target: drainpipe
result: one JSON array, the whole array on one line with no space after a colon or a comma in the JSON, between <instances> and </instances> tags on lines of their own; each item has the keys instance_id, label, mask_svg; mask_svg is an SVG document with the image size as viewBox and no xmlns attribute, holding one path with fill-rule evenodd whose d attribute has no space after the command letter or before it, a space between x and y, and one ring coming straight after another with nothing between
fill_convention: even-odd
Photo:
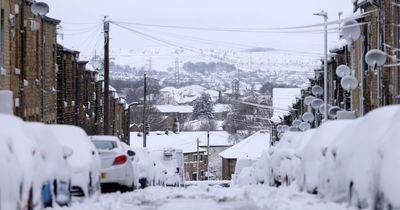
<instances>
[{"instance_id":1,"label":"drainpipe","mask_svg":"<svg viewBox=\"0 0 400 210\"><path fill-rule=\"evenodd\" d=\"M20 26L19 31L20 37L19 41L20 43L19 48L20 52L20 56L19 61L20 61L19 68L21 72L20 73L20 81L19 100L20 104L19 105L19 115L24 119L25 119L24 112L25 103L24 98L24 88L25 90L24 83L25 73L24 69L24 65L25 49L24 50L25 44L25 37L24 18L24 10L25 0L21 0L20 3L20 12L19 10L20 16Z\"/></svg>"}]
</instances>

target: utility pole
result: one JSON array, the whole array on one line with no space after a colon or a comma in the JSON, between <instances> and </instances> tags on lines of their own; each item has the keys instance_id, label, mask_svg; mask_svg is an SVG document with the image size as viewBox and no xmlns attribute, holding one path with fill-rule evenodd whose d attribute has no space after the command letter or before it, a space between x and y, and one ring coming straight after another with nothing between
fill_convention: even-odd
<instances>
[{"instance_id":1,"label":"utility pole","mask_svg":"<svg viewBox=\"0 0 400 210\"><path fill-rule=\"evenodd\" d=\"M44 39L44 23L43 16L40 16L41 23L40 30L41 30L40 35L40 63L41 81L41 97L40 104L41 102L40 116L41 120L40 121L44 123L45 121L44 117L45 107L44 108L45 102L45 95L46 97L45 88L45 70L44 68L45 62Z\"/></svg>"},{"instance_id":2,"label":"utility pole","mask_svg":"<svg viewBox=\"0 0 400 210\"><path fill-rule=\"evenodd\" d=\"M148 63L149 67L148 70L148 74L150 74L152 69L152 59L150 56L149 61L149 65Z\"/></svg>"},{"instance_id":3,"label":"utility pole","mask_svg":"<svg viewBox=\"0 0 400 210\"><path fill-rule=\"evenodd\" d=\"M210 171L209 168L209 160L210 154L209 155L210 142L209 144L210 136L210 126L208 127L207 136L207 180L209 180Z\"/></svg>"},{"instance_id":4,"label":"utility pole","mask_svg":"<svg viewBox=\"0 0 400 210\"><path fill-rule=\"evenodd\" d=\"M328 34L327 27L328 15L326 11L323 10L320 12L313 15L324 17L324 104L325 108L324 113L324 120L322 121L327 121L328 119L328 80L328 72L327 74L328 68L327 60L328 56Z\"/></svg>"},{"instance_id":5,"label":"utility pole","mask_svg":"<svg viewBox=\"0 0 400 210\"><path fill-rule=\"evenodd\" d=\"M180 80L179 73L179 60L180 59L176 58L175 65L175 84L176 88L180 88L180 83L179 85Z\"/></svg>"},{"instance_id":6,"label":"utility pole","mask_svg":"<svg viewBox=\"0 0 400 210\"><path fill-rule=\"evenodd\" d=\"M147 90L147 76L148 75L144 74L144 91L143 108L143 117L142 115L143 121L143 146L145 149L147 142L147 125L146 112Z\"/></svg>"},{"instance_id":7,"label":"utility pole","mask_svg":"<svg viewBox=\"0 0 400 210\"><path fill-rule=\"evenodd\" d=\"M199 174L200 172L199 165L200 167L199 160L200 162L199 147L199 138L197 138L197 155L196 168L197 172L196 181L199 181L199 176L200 178Z\"/></svg>"},{"instance_id":8,"label":"utility pole","mask_svg":"<svg viewBox=\"0 0 400 210\"><path fill-rule=\"evenodd\" d=\"M104 17L104 135L109 135L110 126L109 113L109 94L108 96L109 90L109 20L107 20L107 17Z\"/></svg>"}]
</instances>

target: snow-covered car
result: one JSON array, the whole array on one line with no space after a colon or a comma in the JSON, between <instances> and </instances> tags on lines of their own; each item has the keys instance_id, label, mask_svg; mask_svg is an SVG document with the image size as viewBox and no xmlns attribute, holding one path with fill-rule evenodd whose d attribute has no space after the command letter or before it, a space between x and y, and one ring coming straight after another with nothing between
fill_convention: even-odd
<instances>
[{"instance_id":1,"label":"snow-covered car","mask_svg":"<svg viewBox=\"0 0 400 210\"><path fill-rule=\"evenodd\" d=\"M238 159L235 166L235 170L233 175L232 178L232 185L238 184L237 183L237 179L241 172L244 168L252 167L253 164L257 162L257 160L251 159Z\"/></svg>"},{"instance_id":2,"label":"snow-covered car","mask_svg":"<svg viewBox=\"0 0 400 210\"><path fill-rule=\"evenodd\" d=\"M311 129L304 132L288 132L284 134L279 142L275 146L270 148L269 152L270 156L269 164L267 170L270 171L270 178L269 183L276 186L284 184L285 185L289 185L293 183L298 175L299 169L300 171L301 159L302 159L301 154L304 148L308 143L315 131L315 129Z\"/></svg>"},{"instance_id":3,"label":"snow-covered car","mask_svg":"<svg viewBox=\"0 0 400 210\"><path fill-rule=\"evenodd\" d=\"M304 190L310 193L317 194L319 189L318 188L319 183L320 179L320 169L322 166L324 156L326 156L328 148L332 142L338 139L336 136L352 122L352 120L338 120L336 121L330 121L323 124L318 128L309 140L307 144L304 148L301 154L300 170L298 172L297 178L296 178L298 186L300 190Z\"/></svg>"},{"instance_id":4,"label":"snow-covered car","mask_svg":"<svg viewBox=\"0 0 400 210\"><path fill-rule=\"evenodd\" d=\"M36 141L44 162L44 166L42 170L44 177L45 184L42 191L42 198L44 207L53 206L53 202L56 202L59 206L69 205L71 201L70 189L71 175L71 169L66 159L74 153L71 148L63 146L56 140L57 138L48 128L45 124L39 123L27 122L25 125L28 134L33 137Z\"/></svg>"},{"instance_id":5,"label":"snow-covered car","mask_svg":"<svg viewBox=\"0 0 400 210\"><path fill-rule=\"evenodd\" d=\"M136 147L132 147L133 151L135 152L135 156L133 161L134 178L134 188L136 189L140 188L144 188L150 185L153 185L154 181L155 173L155 163L151 157L150 155L150 151L145 148Z\"/></svg>"},{"instance_id":6,"label":"snow-covered car","mask_svg":"<svg viewBox=\"0 0 400 210\"><path fill-rule=\"evenodd\" d=\"M23 182L23 178L22 176L23 172L20 164L16 157L16 152L13 147L13 139L10 135L10 133L6 134L0 132L0 167L2 171L7 173L0 173L0 210L19 210L20 208L21 200L20 196L22 188ZM0 123L4 122L0 119ZM2 118L1 114L0 118Z\"/></svg>"},{"instance_id":7,"label":"snow-covered car","mask_svg":"<svg viewBox=\"0 0 400 210\"><path fill-rule=\"evenodd\" d=\"M380 206L381 208L386 210L393 209L400 209L400 183L399 179L400 175L400 142L399 138L400 134L400 120L395 120L392 124L390 129L384 137L385 141L380 152L382 159L379 178L379 191L376 202L376 206Z\"/></svg>"},{"instance_id":8,"label":"snow-covered car","mask_svg":"<svg viewBox=\"0 0 400 210\"><path fill-rule=\"evenodd\" d=\"M330 147L332 148L326 153L333 156L333 167L329 170L333 173L329 179L330 186L325 188L329 190L326 194L329 199L339 201L347 201L354 206L361 208L371 208L376 206L379 192L378 188L379 184L380 165L382 164L382 157L385 157L386 153L382 152L382 147L386 141L385 137L400 117L400 106L390 106L379 109L373 110L365 116L354 121L355 125L346 127L349 131L341 133L337 138L339 141L334 142ZM388 152L390 155L390 148Z\"/></svg>"},{"instance_id":9,"label":"snow-covered car","mask_svg":"<svg viewBox=\"0 0 400 210\"><path fill-rule=\"evenodd\" d=\"M62 146L72 148L73 152L71 156L67 158L68 162L71 167L72 171L71 186L71 195L77 197L88 197L100 193L100 158L96 149L89 137L84 130L78 127L69 125L48 125L48 127L57 138L56 138Z\"/></svg>"},{"instance_id":10,"label":"snow-covered car","mask_svg":"<svg viewBox=\"0 0 400 210\"><path fill-rule=\"evenodd\" d=\"M232 184L240 186L252 185L257 183L255 177L254 165L250 167L246 167L242 168L242 169L239 174L236 175L235 182Z\"/></svg>"},{"instance_id":11,"label":"snow-covered car","mask_svg":"<svg viewBox=\"0 0 400 210\"><path fill-rule=\"evenodd\" d=\"M22 184L13 187L20 188L20 203L18 203L19 207L23 209L39 209L42 207L41 196L42 189L44 182L42 170L37 170L43 168L43 162L39 148L35 140L26 133L25 123L20 118L10 115L0 114L0 123L1 127L0 131L0 135L8 141L7 145L14 155L14 158L18 160L19 165L22 170L19 174L15 174L17 179L21 173L22 177ZM10 189L12 194L15 190Z\"/></svg>"},{"instance_id":12,"label":"snow-covered car","mask_svg":"<svg viewBox=\"0 0 400 210\"><path fill-rule=\"evenodd\" d=\"M118 137L112 136L91 136L91 139L95 146L100 156L101 160L101 181L102 187L116 187L121 188L124 190L133 190L134 186L134 177L133 162L135 154L132 150L127 149L127 147L123 145L124 143L120 141Z\"/></svg>"}]
</instances>

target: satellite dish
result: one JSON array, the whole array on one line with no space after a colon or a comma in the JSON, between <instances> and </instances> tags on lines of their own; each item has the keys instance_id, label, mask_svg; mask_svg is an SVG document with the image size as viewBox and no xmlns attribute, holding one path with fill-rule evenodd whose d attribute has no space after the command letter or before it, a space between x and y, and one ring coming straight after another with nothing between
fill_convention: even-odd
<instances>
[{"instance_id":1,"label":"satellite dish","mask_svg":"<svg viewBox=\"0 0 400 210\"><path fill-rule=\"evenodd\" d=\"M297 128L301 123L301 121L296 119L296 121L295 119L292 123L292 127L293 126Z\"/></svg>"},{"instance_id":2,"label":"satellite dish","mask_svg":"<svg viewBox=\"0 0 400 210\"><path fill-rule=\"evenodd\" d=\"M345 76L347 76L351 74L351 70L348 66L344 65L341 65L337 67L336 71L336 75L341 78Z\"/></svg>"},{"instance_id":3,"label":"satellite dish","mask_svg":"<svg viewBox=\"0 0 400 210\"><path fill-rule=\"evenodd\" d=\"M324 116L325 110L325 104L322 104L319 108L319 112L323 114ZM328 104L327 106L328 108L328 112L329 110L331 107L332 106Z\"/></svg>"},{"instance_id":4,"label":"satellite dish","mask_svg":"<svg viewBox=\"0 0 400 210\"><path fill-rule=\"evenodd\" d=\"M44 16L49 13L49 7L46 3L42 2L36 2L30 6L31 10L34 15Z\"/></svg>"},{"instance_id":5,"label":"satellite dish","mask_svg":"<svg viewBox=\"0 0 400 210\"><path fill-rule=\"evenodd\" d=\"M341 84L342 88L348 91L351 91L357 88L358 86L358 81L355 77L350 75L351 76L346 76L341 79Z\"/></svg>"},{"instance_id":6,"label":"satellite dish","mask_svg":"<svg viewBox=\"0 0 400 210\"><path fill-rule=\"evenodd\" d=\"M305 131L311 129L311 125L310 124L306 122L302 122L299 126L299 128L301 131Z\"/></svg>"},{"instance_id":7,"label":"satellite dish","mask_svg":"<svg viewBox=\"0 0 400 210\"><path fill-rule=\"evenodd\" d=\"M312 92L315 96L319 96L323 95L323 91L324 91L322 87L318 85L316 85L312 87Z\"/></svg>"},{"instance_id":8,"label":"satellite dish","mask_svg":"<svg viewBox=\"0 0 400 210\"><path fill-rule=\"evenodd\" d=\"M305 122L310 122L310 123L314 121L314 115L310 112L305 112L302 116L302 120Z\"/></svg>"},{"instance_id":9,"label":"satellite dish","mask_svg":"<svg viewBox=\"0 0 400 210\"><path fill-rule=\"evenodd\" d=\"M292 132L297 132L300 130L296 127L293 126L289 128L289 131Z\"/></svg>"},{"instance_id":10,"label":"satellite dish","mask_svg":"<svg viewBox=\"0 0 400 210\"><path fill-rule=\"evenodd\" d=\"M282 125L278 125L277 127L277 131L280 132L282 131Z\"/></svg>"},{"instance_id":11,"label":"satellite dish","mask_svg":"<svg viewBox=\"0 0 400 210\"><path fill-rule=\"evenodd\" d=\"M287 125L283 125L282 128L282 132L286 132L289 131L289 126Z\"/></svg>"},{"instance_id":12,"label":"satellite dish","mask_svg":"<svg viewBox=\"0 0 400 210\"><path fill-rule=\"evenodd\" d=\"M311 102L316 98L313 96L307 96L306 98L305 96L304 103L309 106L310 104L311 106Z\"/></svg>"},{"instance_id":13,"label":"satellite dish","mask_svg":"<svg viewBox=\"0 0 400 210\"><path fill-rule=\"evenodd\" d=\"M365 57L365 60L368 65L374 68L378 67L376 66L381 66L385 64L386 63L387 55L382 51L377 49L373 49L369 51L368 51Z\"/></svg>"},{"instance_id":14,"label":"satellite dish","mask_svg":"<svg viewBox=\"0 0 400 210\"><path fill-rule=\"evenodd\" d=\"M341 108L337 106L332 106L334 107L331 107L328 111L329 118L330 117L334 119L337 117L337 112L342 110L341 109Z\"/></svg>"},{"instance_id":15,"label":"satellite dish","mask_svg":"<svg viewBox=\"0 0 400 210\"><path fill-rule=\"evenodd\" d=\"M342 28L342 35L344 39L351 42L355 41L359 39L361 34L361 30L358 22L354 20L351 20L344 22Z\"/></svg>"},{"instance_id":16,"label":"satellite dish","mask_svg":"<svg viewBox=\"0 0 400 210\"><path fill-rule=\"evenodd\" d=\"M318 110L320 106L325 102L321 99L315 98L317 99L314 99L311 103L312 108L315 108L313 109Z\"/></svg>"}]
</instances>

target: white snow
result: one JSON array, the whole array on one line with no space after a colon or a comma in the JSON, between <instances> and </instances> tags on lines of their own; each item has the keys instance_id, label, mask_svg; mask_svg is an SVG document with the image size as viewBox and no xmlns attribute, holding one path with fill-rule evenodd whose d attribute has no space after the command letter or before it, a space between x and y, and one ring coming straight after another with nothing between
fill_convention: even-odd
<instances>
[{"instance_id":1,"label":"white snow","mask_svg":"<svg viewBox=\"0 0 400 210\"><path fill-rule=\"evenodd\" d=\"M255 160L259 159L264 151L265 150L269 148L270 142L270 134L266 132L256 132L256 133L245 139L233 146L220 153L220 156L226 159L255 159Z\"/></svg>"},{"instance_id":2,"label":"white snow","mask_svg":"<svg viewBox=\"0 0 400 210\"><path fill-rule=\"evenodd\" d=\"M64 208L52 208L56 210L119 210L123 209L136 210L160 209L167 210L203 210L207 209L218 210L260 210L264 209L279 210L340 210L349 209L346 206L320 200L315 196L299 192L292 188L271 188L259 185L251 186L224 188L225 187L203 185L200 181L199 185L182 188L150 187L143 190L139 190L129 193L120 193L106 194L102 195L98 198L89 199L81 203L75 203L72 207Z\"/></svg>"},{"instance_id":3,"label":"white snow","mask_svg":"<svg viewBox=\"0 0 400 210\"><path fill-rule=\"evenodd\" d=\"M290 112L281 110L282 109L290 109L288 108L292 106L292 104L296 102L296 98L301 96L301 88L274 88L273 91L273 99L272 97L273 103L273 107L281 108L281 109L274 109L272 118L270 118L274 121L278 121Z\"/></svg>"}]
</instances>

